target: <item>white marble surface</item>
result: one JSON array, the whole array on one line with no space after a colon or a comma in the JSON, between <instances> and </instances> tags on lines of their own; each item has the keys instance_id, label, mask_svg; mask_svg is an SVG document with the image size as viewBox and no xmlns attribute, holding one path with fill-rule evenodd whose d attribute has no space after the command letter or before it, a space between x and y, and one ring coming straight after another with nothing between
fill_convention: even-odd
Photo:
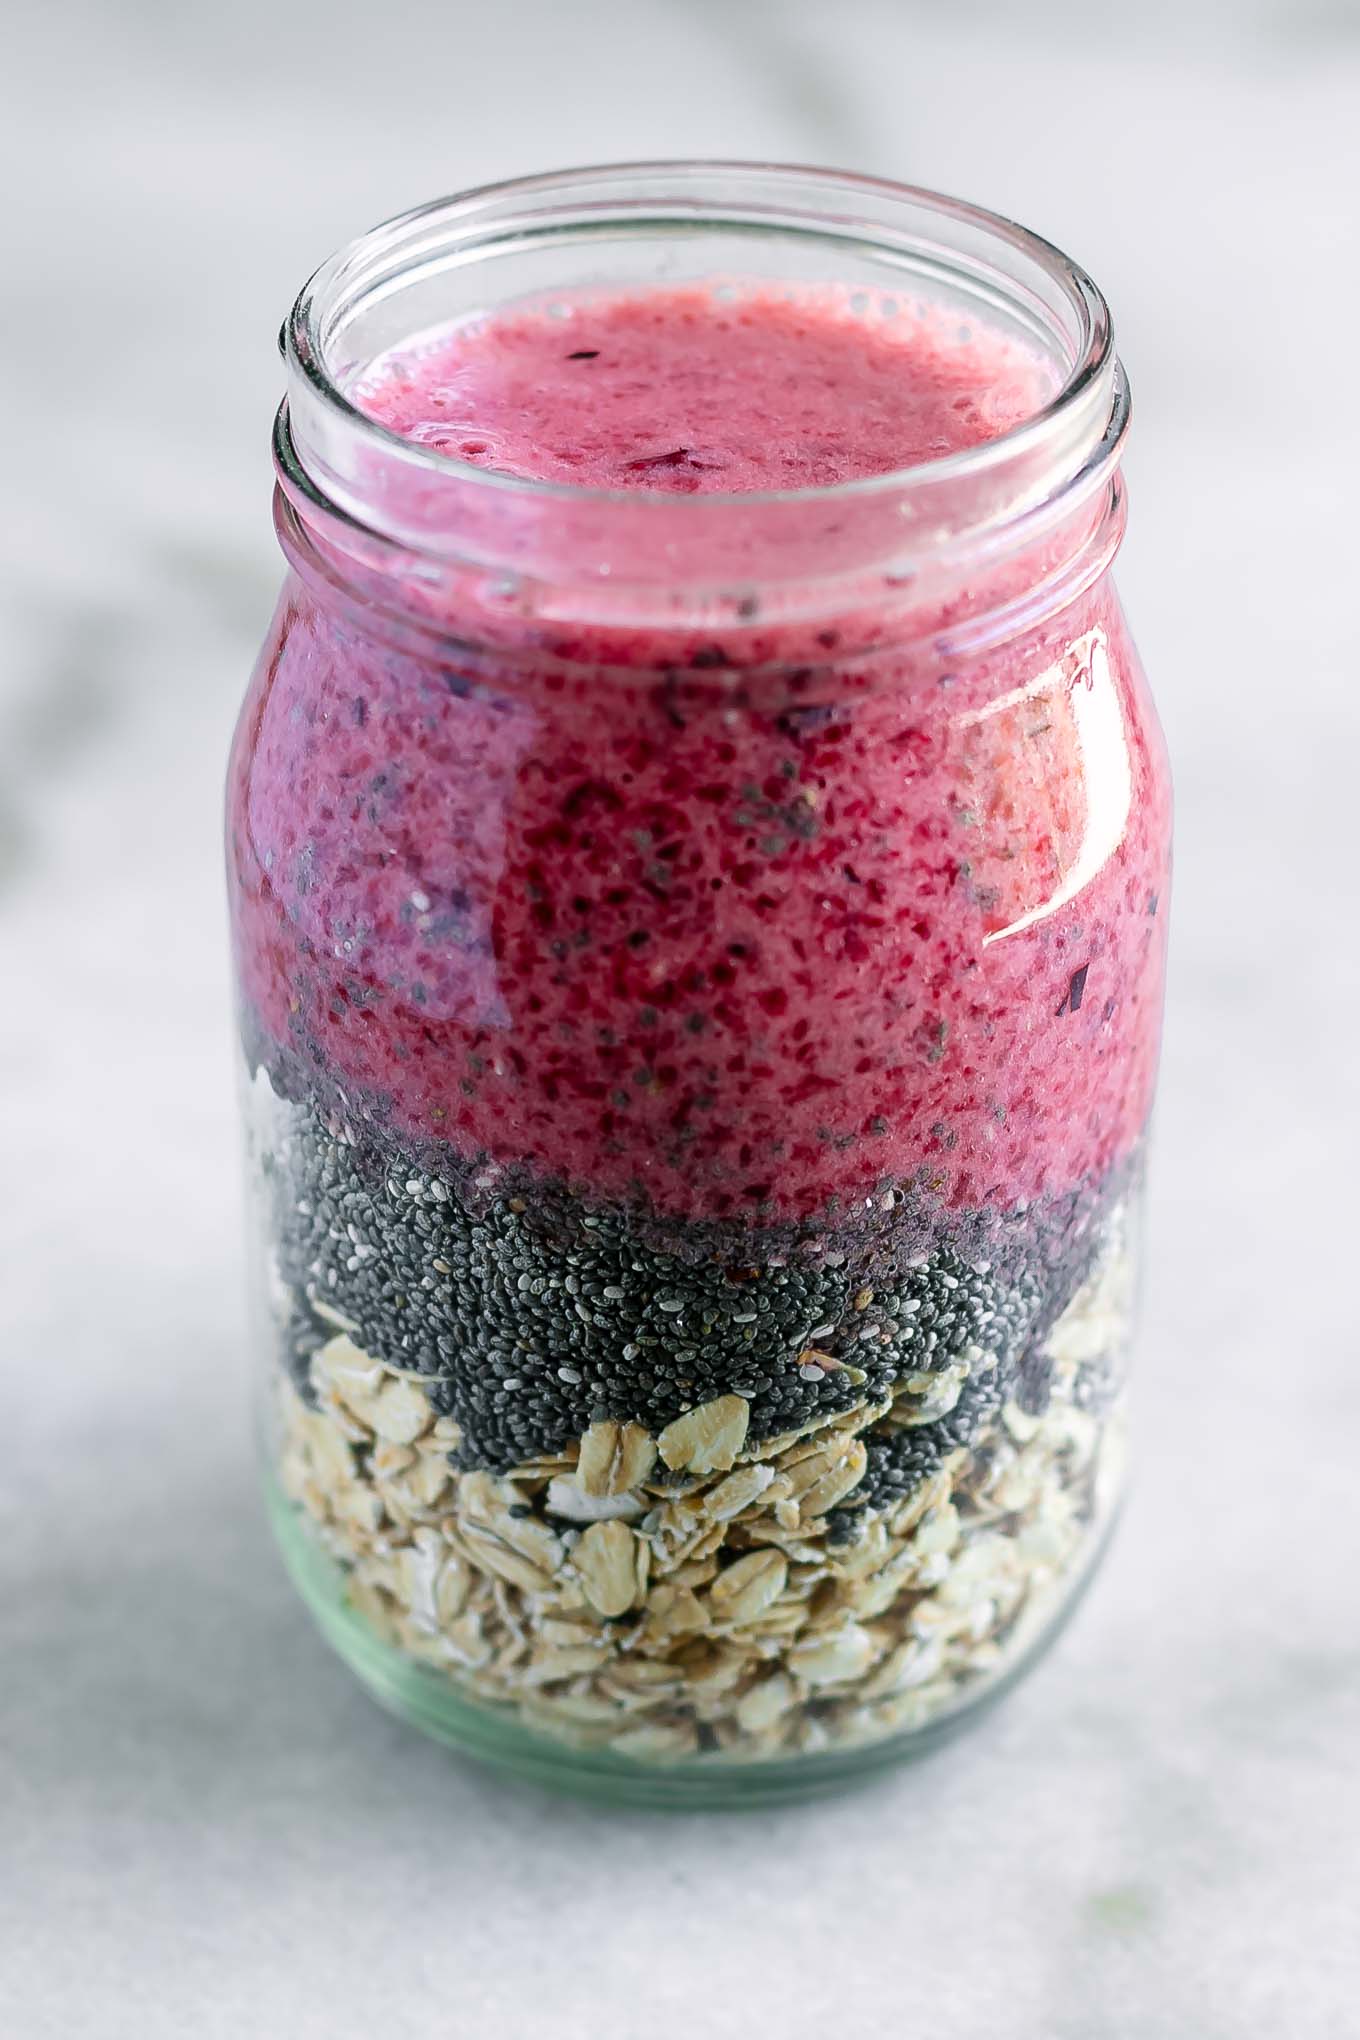
<instances>
[{"instance_id":1,"label":"white marble surface","mask_svg":"<svg viewBox=\"0 0 1360 2040\"><path fill-rule=\"evenodd\" d=\"M1360 186L1360 21L1350 5L1141 8L1106 26L1088 9L789 3L423 6L91 4L10 15L0 96L8 168L1 332L8 397L0 682L0 1028L4 1224L0 1244L0 2031L25 2038L414 2035L621 2040L684 2028L712 2037L942 2034L949 2040L1308 2040L1360 2031L1360 1369L1356 1317L1357 966L1356 201ZM966 1744L845 1801L748 1820L610 1815L543 1800L459 1766L370 1707L303 1622L269 1547L256 1500L247 1430L217 797L227 731L275 585L266 458L278 321L300 277L338 238L424 195L519 168L667 150L831 159L960 190L1038 225L1089 263L1113 297L1138 400L1124 584L1179 766L1180 861L1135 1497L1103 1583L1047 1665Z\"/></svg>"}]
</instances>

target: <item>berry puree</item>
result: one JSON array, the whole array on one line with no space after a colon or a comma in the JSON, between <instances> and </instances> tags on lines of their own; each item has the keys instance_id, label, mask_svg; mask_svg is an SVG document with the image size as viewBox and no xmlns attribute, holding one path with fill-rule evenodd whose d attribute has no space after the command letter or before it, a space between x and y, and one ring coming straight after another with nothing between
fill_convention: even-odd
<instances>
[{"instance_id":1,"label":"berry puree","mask_svg":"<svg viewBox=\"0 0 1360 2040\"><path fill-rule=\"evenodd\" d=\"M509 476L588 487L725 493L827 486L918 465L994 438L1040 406L1050 391L1042 364L998 336L959 338L959 323L937 312L871 322L840 292L790 298L774 293L721 297L708 290L665 290L498 315L380 359L350 393L366 413L407 440Z\"/></svg>"},{"instance_id":2,"label":"berry puree","mask_svg":"<svg viewBox=\"0 0 1360 2040\"><path fill-rule=\"evenodd\" d=\"M850 659L844 618L763 639L754 595L663 668L648 637L596 649L580 624L566 650L526 623L514 686L490 683L449 645L423 653L384 638L292 581L242 722L232 774L230 841L238 947L250 1032L265 1060L458 1160L682 1219L798 1219L850 1211L886 1185L912 1182L948 1209L1014 1208L1103 1179L1136 1148L1151 1101L1160 1013L1168 793L1160 742L1116 600L1104 578L1053 613L952 660L920 636ZM938 459L998 437L1053 395L1045 368L998 332L845 296L686 288L516 308L426 338L373 364L349 394L362 411L400 437L498 474L585 488L693 494L822 488ZM788 683L757 694L732 687L742 669L785 665Z\"/></svg>"}]
</instances>

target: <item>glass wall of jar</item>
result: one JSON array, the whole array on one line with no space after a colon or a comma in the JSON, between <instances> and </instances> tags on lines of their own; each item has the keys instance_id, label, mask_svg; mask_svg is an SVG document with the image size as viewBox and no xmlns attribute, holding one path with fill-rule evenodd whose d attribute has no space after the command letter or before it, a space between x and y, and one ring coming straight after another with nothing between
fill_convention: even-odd
<instances>
[{"instance_id":1,"label":"glass wall of jar","mask_svg":"<svg viewBox=\"0 0 1360 2040\"><path fill-rule=\"evenodd\" d=\"M1170 797L1160 736L1108 571L1124 522L1118 464L1129 408L1103 301L1087 277L1043 241L953 200L827 172L683 163L564 173L442 201L368 234L317 272L287 322L275 516L290 571L232 751L227 818L271 1510L291 1573L326 1634L382 1700L470 1753L601 1795L686 1804L795 1795L931 1744L1003 1688L1052 1636L1094 1565L1118 1500L1136 1212L1160 1027Z\"/></svg>"}]
</instances>

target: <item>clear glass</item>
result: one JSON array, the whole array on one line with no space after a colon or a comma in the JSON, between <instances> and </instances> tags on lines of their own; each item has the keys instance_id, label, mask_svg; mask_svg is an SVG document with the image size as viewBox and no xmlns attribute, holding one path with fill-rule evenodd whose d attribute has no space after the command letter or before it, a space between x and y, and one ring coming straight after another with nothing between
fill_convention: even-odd
<instances>
[{"instance_id":1,"label":"clear glass","mask_svg":"<svg viewBox=\"0 0 1360 2040\"><path fill-rule=\"evenodd\" d=\"M1170 793L1157 724L1108 573L1124 520L1118 460L1129 409L1103 300L1047 243L952 200L827 172L684 163L565 173L447 200L376 230L317 272L284 330L289 392L277 428L277 525L291 571L239 723L228 783L228 852L257 1266L268 1501L290 1571L324 1632L378 1697L439 1738L557 1785L645 1803L694 1805L799 1796L933 1744L1006 1686L1056 1632L1100 1553L1119 1495L1137 1210L1160 1024ZM689 278L863 287L866 318L893 292L1022 334L1049 366L1052 398L1035 419L985 445L872 481L757 496L622 494L509 480L386 434L345 393L379 353L473 308Z\"/></svg>"}]
</instances>

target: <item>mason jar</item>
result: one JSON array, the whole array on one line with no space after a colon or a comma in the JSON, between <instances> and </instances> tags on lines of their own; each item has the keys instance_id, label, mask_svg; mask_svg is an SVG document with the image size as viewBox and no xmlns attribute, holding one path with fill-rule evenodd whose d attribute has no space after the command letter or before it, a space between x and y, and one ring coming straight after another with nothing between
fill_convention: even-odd
<instances>
[{"instance_id":1,"label":"mason jar","mask_svg":"<svg viewBox=\"0 0 1360 2040\"><path fill-rule=\"evenodd\" d=\"M1083 270L1030 232L951 198L834 172L680 162L538 176L436 202L362 236L315 273L286 321L274 512L288 577L239 721L228 777L228 870L239 1003L267 1505L292 1579L326 1637L380 1701L470 1755L601 1797L691 1805L793 1797L927 1748L977 1714L1045 1650L1093 1572L1118 1507L1138 1209L1162 1002L1170 795L1162 739L1109 573L1125 520L1119 464L1130 408L1104 301Z\"/></svg>"}]
</instances>

